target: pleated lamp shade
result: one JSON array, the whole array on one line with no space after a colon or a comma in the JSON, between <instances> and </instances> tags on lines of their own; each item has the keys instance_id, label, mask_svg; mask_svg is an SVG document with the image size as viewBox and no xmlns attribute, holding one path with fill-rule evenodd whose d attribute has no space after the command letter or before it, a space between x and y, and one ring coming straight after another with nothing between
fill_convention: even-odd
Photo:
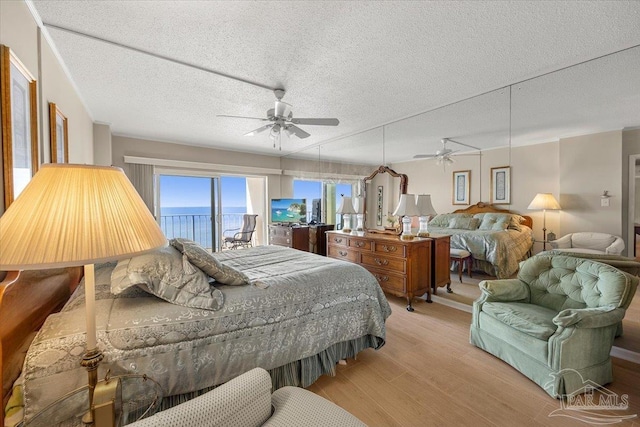
<instances>
[{"instance_id":1,"label":"pleated lamp shade","mask_svg":"<svg viewBox=\"0 0 640 427\"><path fill-rule=\"evenodd\" d=\"M345 214L352 214L357 213L355 212L351 197L347 196L342 196L340 205L336 211L336 213Z\"/></svg>"},{"instance_id":2,"label":"pleated lamp shade","mask_svg":"<svg viewBox=\"0 0 640 427\"><path fill-rule=\"evenodd\" d=\"M78 266L121 259L144 253L165 245L166 239L154 218L121 168L65 164L44 164L20 195L0 218L0 270L18 270Z\"/></svg>"},{"instance_id":3,"label":"pleated lamp shade","mask_svg":"<svg viewBox=\"0 0 640 427\"><path fill-rule=\"evenodd\" d=\"M423 216L427 216L436 215L437 213L434 208L432 204L430 195L421 194L416 197L416 207L418 211L418 215Z\"/></svg>"},{"instance_id":4,"label":"pleated lamp shade","mask_svg":"<svg viewBox=\"0 0 640 427\"><path fill-rule=\"evenodd\" d=\"M401 194L399 202L393 214L395 216L418 216L418 211L416 205L415 195L411 194Z\"/></svg>"},{"instance_id":5,"label":"pleated lamp shade","mask_svg":"<svg viewBox=\"0 0 640 427\"><path fill-rule=\"evenodd\" d=\"M538 193L531 202L527 209L534 210L538 210L542 209L547 210L557 210L561 209L560 205L555 198L551 193Z\"/></svg>"}]
</instances>

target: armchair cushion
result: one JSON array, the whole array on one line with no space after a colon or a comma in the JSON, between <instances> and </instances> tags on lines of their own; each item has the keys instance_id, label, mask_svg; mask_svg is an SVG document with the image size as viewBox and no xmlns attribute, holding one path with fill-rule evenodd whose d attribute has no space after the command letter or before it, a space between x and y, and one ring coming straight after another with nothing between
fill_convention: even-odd
<instances>
[{"instance_id":1,"label":"armchair cushion","mask_svg":"<svg viewBox=\"0 0 640 427\"><path fill-rule=\"evenodd\" d=\"M557 328L552 321L558 312L546 308L526 303L512 303L488 302L483 305L482 311L517 330L528 335L541 340L547 340L550 336L554 334Z\"/></svg>"}]
</instances>

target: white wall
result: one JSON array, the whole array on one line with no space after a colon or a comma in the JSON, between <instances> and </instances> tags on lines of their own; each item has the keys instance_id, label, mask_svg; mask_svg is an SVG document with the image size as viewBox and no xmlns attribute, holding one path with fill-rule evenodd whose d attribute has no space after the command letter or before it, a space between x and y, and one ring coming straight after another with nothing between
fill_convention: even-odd
<instances>
[{"instance_id":1,"label":"white wall","mask_svg":"<svg viewBox=\"0 0 640 427\"><path fill-rule=\"evenodd\" d=\"M622 236L622 169L621 165L622 149L622 131L608 132L563 139L560 140L560 173L559 180L561 195L559 202L562 207L561 216L561 234L579 231L598 231ZM601 207L601 196L605 189L613 196L609 199L610 207Z\"/></svg>"},{"instance_id":2,"label":"white wall","mask_svg":"<svg viewBox=\"0 0 640 427\"><path fill-rule=\"evenodd\" d=\"M53 52L45 37L43 36L26 3L19 1L0 1L0 43L9 47L37 80L38 90L38 142L40 163L50 163L49 115L49 102L55 102L68 119L69 161L73 163L93 163L93 126L91 117ZM4 210L3 197L0 197L0 215ZM0 174L3 167L0 163Z\"/></svg>"}]
</instances>

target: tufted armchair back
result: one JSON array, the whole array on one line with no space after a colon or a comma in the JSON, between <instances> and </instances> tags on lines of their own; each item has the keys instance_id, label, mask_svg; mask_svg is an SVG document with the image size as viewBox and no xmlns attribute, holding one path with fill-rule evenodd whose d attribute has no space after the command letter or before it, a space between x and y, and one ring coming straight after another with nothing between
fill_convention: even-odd
<instances>
[{"instance_id":1,"label":"tufted armchair back","mask_svg":"<svg viewBox=\"0 0 640 427\"><path fill-rule=\"evenodd\" d=\"M632 296L635 291L636 282L630 277L613 267L586 259L563 256L548 256L540 255L528 259L521 264L518 278L529 286L530 294L530 303L548 308L558 312L565 309L572 309L593 308L606 306L619 307L628 307Z\"/></svg>"}]
</instances>

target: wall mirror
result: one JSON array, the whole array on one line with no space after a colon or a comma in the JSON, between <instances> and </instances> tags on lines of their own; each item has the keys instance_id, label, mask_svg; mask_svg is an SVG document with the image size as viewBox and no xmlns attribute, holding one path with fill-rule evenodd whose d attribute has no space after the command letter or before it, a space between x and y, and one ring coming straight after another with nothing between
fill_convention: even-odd
<instances>
[{"instance_id":1,"label":"wall mirror","mask_svg":"<svg viewBox=\"0 0 640 427\"><path fill-rule=\"evenodd\" d=\"M408 181L407 174L399 174L389 167L382 165L377 168L372 174L363 179L365 215L364 224L366 231L382 232L387 231L395 233L395 229L398 225L397 219L391 216L396 207L401 194L406 194Z\"/></svg>"}]
</instances>

